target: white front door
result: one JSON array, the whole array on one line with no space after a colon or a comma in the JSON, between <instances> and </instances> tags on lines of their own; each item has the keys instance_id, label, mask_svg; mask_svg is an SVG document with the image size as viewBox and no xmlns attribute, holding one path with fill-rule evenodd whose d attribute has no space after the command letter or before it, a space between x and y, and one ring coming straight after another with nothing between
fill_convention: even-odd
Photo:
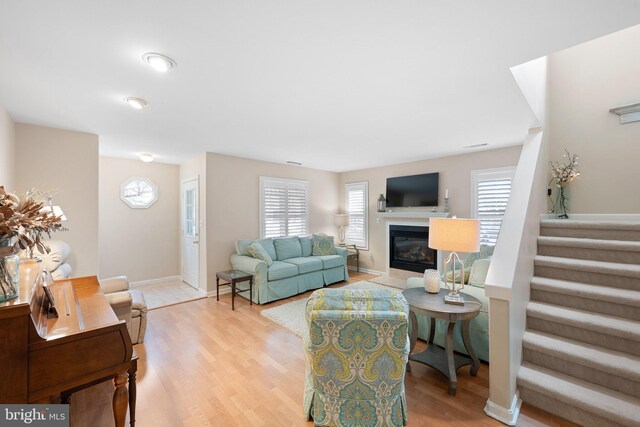
<instances>
[{"instance_id":1,"label":"white front door","mask_svg":"<svg viewBox=\"0 0 640 427\"><path fill-rule=\"evenodd\" d=\"M181 198L181 234L182 256L182 281L198 289L199 255L199 238L198 207L198 178L182 181Z\"/></svg>"}]
</instances>

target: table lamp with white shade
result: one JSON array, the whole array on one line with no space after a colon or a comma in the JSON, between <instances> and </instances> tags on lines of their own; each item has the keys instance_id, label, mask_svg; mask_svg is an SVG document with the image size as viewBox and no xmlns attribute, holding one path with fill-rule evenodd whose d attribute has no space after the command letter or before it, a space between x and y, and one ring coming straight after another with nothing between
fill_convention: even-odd
<instances>
[{"instance_id":1,"label":"table lamp with white shade","mask_svg":"<svg viewBox=\"0 0 640 427\"><path fill-rule=\"evenodd\" d=\"M464 305L464 299L458 292L464 288L464 264L457 253L474 253L479 251L480 247L480 221L472 219L442 218L430 218L429 222L429 247L436 250L447 251L451 253L445 262L445 277L446 279L447 265L451 263L451 287L449 287L449 280L445 279L445 283L449 289L449 294L445 296L445 303L461 305ZM456 279L455 268L456 260L460 266L460 280L459 287L456 287Z\"/></svg>"},{"instance_id":2,"label":"table lamp with white shade","mask_svg":"<svg viewBox=\"0 0 640 427\"><path fill-rule=\"evenodd\" d=\"M334 217L334 225L338 227L339 227L339 243L341 244L345 244L345 227L349 226L349 218L348 214L336 214Z\"/></svg>"},{"instance_id":3,"label":"table lamp with white shade","mask_svg":"<svg viewBox=\"0 0 640 427\"><path fill-rule=\"evenodd\" d=\"M61 207L56 205L53 205L52 198L53 197L48 197L47 202L40 210L40 212L53 214L51 215L58 217L59 217L62 222L67 221L67 219Z\"/></svg>"}]
</instances>

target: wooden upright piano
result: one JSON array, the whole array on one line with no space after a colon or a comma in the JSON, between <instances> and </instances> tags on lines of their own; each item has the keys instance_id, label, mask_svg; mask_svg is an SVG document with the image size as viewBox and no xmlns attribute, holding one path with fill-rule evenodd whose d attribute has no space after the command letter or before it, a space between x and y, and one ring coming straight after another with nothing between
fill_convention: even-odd
<instances>
[{"instance_id":1,"label":"wooden upright piano","mask_svg":"<svg viewBox=\"0 0 640 427\"><path fill-rule=\"evenodd\" d=\"M119 427L124 426L128 402L127 378L132 365L133 348L125 322L118 320L103 293L95 276L58 281L49 286L59 317L52 317L49 312L48 301L41 280L36 280L39 273L39 264L34 263L20 266L20 297L0 304L0 364L3 368L3 379L0 383L0 403L50 403L61 397L68 400L71 392L113 377L115 387L113 406L115 425Z\"/></svg>"}]
</instances>

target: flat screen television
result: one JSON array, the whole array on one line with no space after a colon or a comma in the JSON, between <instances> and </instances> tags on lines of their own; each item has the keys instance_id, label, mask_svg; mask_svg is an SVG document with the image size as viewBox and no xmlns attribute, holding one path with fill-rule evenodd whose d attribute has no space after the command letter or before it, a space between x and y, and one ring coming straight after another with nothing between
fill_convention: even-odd
<instances>
[{"instance_id":1,"label":"flat screen television","mask_svg":"<svg viewBox=\"0 0 640 427\"><path fill-rule=\"evenodd\" d=\"M425 207L438 206L439 173L430 173L426 174L389 178L387 180L386 189L387 207Z\"/></svg>"}]
</instances>

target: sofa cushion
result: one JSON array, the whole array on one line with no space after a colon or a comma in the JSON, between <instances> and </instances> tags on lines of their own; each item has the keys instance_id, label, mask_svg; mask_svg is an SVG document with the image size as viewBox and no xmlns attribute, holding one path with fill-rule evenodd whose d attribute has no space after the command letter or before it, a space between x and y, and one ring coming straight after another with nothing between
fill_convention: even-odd
<instances>
[{"instance_id":1,"label":"sofa cushion","mask_svg":"<svg viewBox=\"0 0 640 427\"><path fill-rule=\"evenodd\" d=\"M342 256L336 255L328 255L324 256L313 256L309 259L317 259L321 260L323 265L323 269L328 269L337 267L344 266L345 260Z\"/></svg>"},{"instance_id":2,"label":"sofa cushion","mask_svg":"<svg viewBox=\"0 0 640 427\"><path fill-rule=\"evenodd\" d=\"M312 252L313 244L310 236L304 236L299 238L302 250L302 255L303 257L307 257L312 255Z\"/></svg>"},{"instance_id":3,"label":"sofa cushion","mask_svg":"<svg viewBox=\"0 0 640 427\"><path fill-rule=\"evenodd\" d=\"M323 265L322 261L316 257L299 257L295 258L289 258L285 262L297 265L299 274L303 274L315 271L323 270Z\"/></svg>"},{"instance_id":4,"label":"sofa cushion","mask_svg":"<svg viewBox=\"0 0 640 427\"><path fill-rule=\"evenodd\" d=\"M267 252L272 259L275 260L277 259L277 254L275 250L275 247L273 243L273 239L260 239L262 240L257 240L253 242L261 245Z\"/></svg>"},{"instance_id":5,"label":"sofa cushion","mask_svg":"<svg viewBox=\"0 0 640 427\"><path fill-rule=\"evenodd\" d=\"M271 281L292 277L298 275L298 268L296 265L281 261L274 261L268 268L268 280Z\"/></svg>"},{"instance_id":6,"label":"sofa cushion","mask_svg":"<svg viewBox=\"0 0 640 427\"><path fill-rule=\"evenodd\" d=\"M253 258L261 260L265 262L269 267L273 262L273 258L270 256L265 248L257 242L255 242L248 246L248 252Z\"/></svg>"},{"instance_id":7,"label":"sofa cushion","mask_svg":"<svg viewBox=\"0 0 640 427\"><path fill-rule=\"evenodd\" d=\"M285 260L291 258L302 257L302 249L298 237L288 237L286 238L278 238L273 240L274 245L276 252L278 260Z\"/></svg>"},{"instance_id":8,"label":"sofa cushion","mask_svg":"<svg viewBox=\"0 0 640 427\"><path fill-rule=\"evenodd\" d=\"M336 255L336 249L334 243L334 239L332 236L328 236L324 234L314 234L312 238L313 246L312 255L319 256Z\"/></svg>"},{"instance_id":9,"label":"sofa cushion","mask_svg":"<svg viewBox=\"0 0 640 427\"><path fill-rule=\"evenodd\" d=\"M238 255L250 256L250 254L248 251L248 246L254 241L246 239L245 239L241 239L236 241L236 251Z\"/></svg>"},{"instance_id":10,"label":"sofa cushion","mask_svg":"<svg viewBox=\"0 0 640 427\"><path fill-rule=\"evenodd\" d=\"M479 259L474 262L471 268L470 273L469 279L468 281L469 285L484 288L486 279L490 265L490 259Z\"/></svg>"}]
</instances>

